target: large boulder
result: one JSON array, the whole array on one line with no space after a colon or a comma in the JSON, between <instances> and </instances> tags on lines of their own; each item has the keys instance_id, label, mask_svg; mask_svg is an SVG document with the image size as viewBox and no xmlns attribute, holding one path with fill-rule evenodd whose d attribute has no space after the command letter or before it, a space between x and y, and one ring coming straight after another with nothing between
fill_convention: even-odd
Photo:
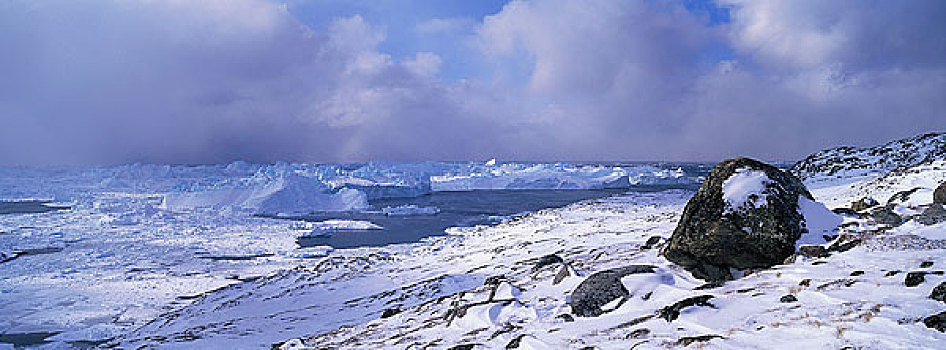
<instances>
[{"instance_id":1,"label":"large boulder","mask_svg":"<svg viewBox=\"0 0 946 350\"><path fill-rule=\"evenodd\" d=\"M795 242L806 232L803 213L799 210L800 197L813 202L812 197L801 181L789 173L756 160L745 158L738 158L723 161L715 167L694 196L686 205L682 217L663 252L667 259L685 268L699 278L711 281L720 281L732 279L730 268L742 269L768 267L781 263L795 252Z\"/></svg>"},{"instance_id":2,"label":"large boulder","mask_svg":"<svg viewBox=\"0 0 946 350\"><path fill-rule=\"evenodd\" d=\"M939 204L946 204L946 182L944 182L938 186L934 191L933 198L933 202Z\"/></svg>"}]
</instances>

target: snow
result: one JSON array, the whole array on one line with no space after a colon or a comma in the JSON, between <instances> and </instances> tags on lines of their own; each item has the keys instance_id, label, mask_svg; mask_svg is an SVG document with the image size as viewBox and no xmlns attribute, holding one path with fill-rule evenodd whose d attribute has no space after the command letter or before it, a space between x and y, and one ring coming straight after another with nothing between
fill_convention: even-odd
<instances>
[{"instance_id":1,"label":"snow","mask_svg":"<svg viewBox=\"0 0 946 350\"><path fill-rule=\"evenodd\" d=\"M333 230L353 230L357 231L372 230L382 230L383 227L368 221L350 220L323 220L325 221L313 222L312 225L312 229Z\"/></svg>"},{"instance_id":2,"label":"snow","mask_svg":"<svg viewBox=\"0 0 946 350\"><path fill-rule=\"evenodd\" d=\"M812 200L800 195L798 199L798 209L805 219L805 227L806 231L796 243L796 249L802 245L819 245L827 243L823 236L832 236L836 235L835 229L843 222L843 218L830 210L823 204Z\"/></svg>"},{"instance_id":3,"label":"snow","mask_svg":"<svg viewBox=\"0 0 946 350\"><path fill-rule=\"evenodd\" d=\"M767 205L765 189L767 184L772 182L766 175L764 171L745 168L738 169L722 183L723 199L726 204L724 212L727 213L744 208L749 204L753 207L757 208Z\"/></svg>"}]
</instances>

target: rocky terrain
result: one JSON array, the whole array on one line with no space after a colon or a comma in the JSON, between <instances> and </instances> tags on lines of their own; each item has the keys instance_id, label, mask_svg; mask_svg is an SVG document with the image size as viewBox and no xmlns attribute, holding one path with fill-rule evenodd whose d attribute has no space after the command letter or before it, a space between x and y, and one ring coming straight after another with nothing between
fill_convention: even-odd
<instances>
[{"instance_id":1,"label":"rocky terrain","mask_svg":"<svg viewBox=\"0 0 946 350\"><path fill-rule=\"evenodd\" d=\"M214 348L258 347L338 349L547 349L551 348L634 349L693 347L729 349L807 348L818 349L936 349L946 341L946 275L946 214L940 202L946 180L946 162L936 153L892 159L882 159L892 147L927 149L943 136L932 134L851 153L836 166L828 166L827 150L796 164L792 173L805 180L804 186L790 175L742 159L718 169L697 193L681 190L629 194L532 213L497 226L452 230L450 235L411 245L334 251L331 255L302 266L198 296L191 304L163 315L142 328L106 343L105 347ZM667 253L686 235L689 208L702 194L713 193L714 209L700 218L729 221L730 228L724 236L778 235L777 252L758 264L712 263L726 278L703 275ZM756 238L737 241L717 240L716 257L730 257L751 247L768 246ZM767 223L778 218L791 231L767 231ZM691 249L689 255L704 259L711 255ZM845 179L841 173L862 175Z\"/></svg>"},{"instance_id":2,"label":"rocky terrain","mask_svg":"<svg viewBox=\"0 0 946 350\"><path fill-rule=\"evenodd\" d=\"M892 141L884 145L862 148L845 146L828 149L810 155L792 167L790 171L804 181L822 181L832 179L848 179L866 176L881 176L897 169L905 169L921 164L943 159L946 152L946 133L928 133L923 135L905 139Z\"/></svg>"}]
</instances>

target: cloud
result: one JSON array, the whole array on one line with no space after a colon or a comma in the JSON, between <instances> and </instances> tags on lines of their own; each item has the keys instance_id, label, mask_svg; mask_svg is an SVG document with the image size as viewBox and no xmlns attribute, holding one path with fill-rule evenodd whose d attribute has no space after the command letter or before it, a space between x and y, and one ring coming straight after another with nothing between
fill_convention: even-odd
<instances>
[{"instance_id":1,"label":"cloud","mask_svg":"<svg viewBox=\"0 0 946 350\"><path fill-rule=\"evenodd\" d=\"M941 35L946 5L936 1L888 2L754 1L726 0L720 5L731 13L728 22L716 23L674 1L511 1L496 13L480 18L438 14L378 25L357 13L302 21L285 5L267 0L149 1L145 2L76 0L38 2L13 0L0 8L0 164L163 162L192 163L289 160L293 161L430 160L484 159L494 155L507 159L584 160L714 160L739 154L774 159L792 159L837 143L870 144L946 127L946 45ZM389 34L408 31L427 41L405 54L388 52Z\"/></svg>"}]
</instances>

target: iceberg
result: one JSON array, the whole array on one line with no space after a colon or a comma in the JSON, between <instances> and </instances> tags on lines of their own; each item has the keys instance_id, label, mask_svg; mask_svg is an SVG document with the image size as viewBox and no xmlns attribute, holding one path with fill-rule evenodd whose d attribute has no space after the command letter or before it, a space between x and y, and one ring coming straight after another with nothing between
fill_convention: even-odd
<instances>
[{"instance_id":1,"label":"iceberg","mask_svg":"<svg viewBox=\"0 0 946 350\"><path fill-rule=\"evenodd\" d=\"M385 207L381 210L383 214L390 216L399 216L422 215L434 215L439 213L440 209L436 207L422 207L414 205L400 205L402 206L390 207Z\"/></svg>"}]
</instances>

